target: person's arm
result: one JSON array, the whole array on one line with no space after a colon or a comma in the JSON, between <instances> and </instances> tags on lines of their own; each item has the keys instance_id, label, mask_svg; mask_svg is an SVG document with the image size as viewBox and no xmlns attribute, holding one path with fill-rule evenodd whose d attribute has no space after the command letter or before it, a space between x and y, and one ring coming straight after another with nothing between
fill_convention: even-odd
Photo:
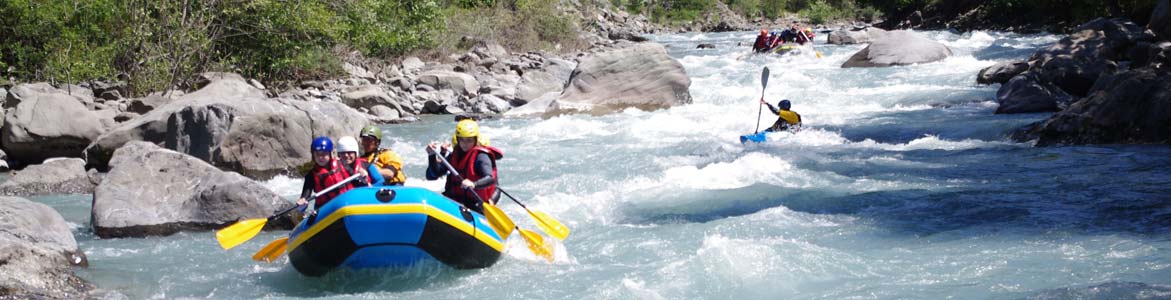
<instances>
[{"instance_id":1,"label":"person's arm","mask_svg":"<svg viewBox=\"0 0 1171 300\"><path fill-rule=\"evenodd\" d=\"M313 176L312 172L305 175L301 194L297 201L297 205L303 205L308 203L310 197L314 191L314 185Z\"/></svg>"},{"instance_id":2,"label":"person's arm","mask_svg":"<svg viewBox=\"0 0 1171 300\"><path fill-rule=\"evenodd\" d=\"M433 155L428 155L428 167L426 171L425 178L428 180L436 180L442 177L447 175L448 171L445 166L443 166L441 162L437 161L440 159L445 159L444 157L437 154Z\"/></svg>"},{"instance_id":3,"label":"person's arm","mask_svg":"<svg viewBox=\"0 0 1171 300\"><path fill-rule=\"evenodd\" d=\"M771 104L763 100L765 99L761 98L760 102L768 107L773 114L775 115L779 115L779 109L778 109Z\"/></svg>"},{"instance_id":4,"label":"person's arm","mask_svg":"<svg viewBox=\"0 0 1171 300\"><path fill-rule=\"evenodd\" d=\"M476 174L483 174L481 178L474 182L476 190L496 183L496 179L492 174L492 162L489 154L481 152L476 155L475 166Z\"/></svg>"},{"instance_id":5,"label":"person's arm","mask_svg":"<svg viewBox=\"0 0 1171 300\"><path fill-rule=\"evenodd\" d=\"M372 185L377 186L384 185L385 179L381 173L381 170L374 164L367 164L367 172L369 175L369 181Z\"/></svg>"}]
</instances>

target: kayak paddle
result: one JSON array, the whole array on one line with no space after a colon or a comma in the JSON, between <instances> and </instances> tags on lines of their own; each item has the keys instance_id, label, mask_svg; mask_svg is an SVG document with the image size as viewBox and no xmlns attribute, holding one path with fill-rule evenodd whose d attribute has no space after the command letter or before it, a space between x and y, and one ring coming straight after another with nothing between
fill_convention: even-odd
<instances>
[{"instance_id":1,"label":"kayak paddle","mask_svg":"<svg viewBox=\"0 0 1171 300\"><path fill-rule=\"evenodd\" d=\"M216 238L223 249L227 250L237 246L251 239L257 235L266 223L279 217L293 210L305 206L295 206L278 212L273 215L266 218L258 218L239 221L216 232ZM313 200L318 197L335 189L359 177L361 174L356 174L319 192L313 193L308 200Z\"/></svg>"}]
</instances>

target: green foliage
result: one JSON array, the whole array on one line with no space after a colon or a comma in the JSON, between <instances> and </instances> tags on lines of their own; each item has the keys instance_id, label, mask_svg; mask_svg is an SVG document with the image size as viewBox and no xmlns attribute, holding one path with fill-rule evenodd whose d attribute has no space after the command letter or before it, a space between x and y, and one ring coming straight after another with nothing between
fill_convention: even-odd
<instances>
[{"instance_id":1,"label":"green foliage","mask_svg":"<svg viewBox=\"0 0 1171 300\"><path fill-rule=\"evenodd\" d=\"M446 21L445 29L440 31L437 46L438 52L451 52L464 50L468 45L460 45L460 41L466 36L495 42L514 51L555 50L559 47L564 50L575 49L583 45L578 35L577 18L559 10L555 1L531 0L502 0L497 2L495 7L489 8L471 9L456 7L449 7L442 12Z\"/></svg>"},{"instance_id":2,"label":"green foliage","mask_svg":"<svg viewBox=\"0 0 1171 300\"><path fill-rule=\"evenodd\" d=\"M673 24L685 23L697 20L700 14L714 7L716 0L657 0L655 5L651 10L651 17L654 22Z\"/></svg>"}]
</instances>

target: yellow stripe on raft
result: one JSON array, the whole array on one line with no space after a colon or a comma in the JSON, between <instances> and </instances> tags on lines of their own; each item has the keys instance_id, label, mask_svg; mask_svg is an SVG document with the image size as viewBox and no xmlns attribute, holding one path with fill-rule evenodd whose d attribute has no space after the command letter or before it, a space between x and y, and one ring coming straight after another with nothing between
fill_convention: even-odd
<instances>
[{"instance_id":1,"label":"yellow stripe on raft","mask_svg":"<svg viewBox=\"0 0 1171 300\"><path fill-rule=\"evenodd\" d=\"M429 205L419 204L368 204L364 205L352 205L336 210L325 219L316 223L296 238L289 249L294 249L330 225L346 216L388 214L425 214L452 226L469 235L473 235L477 239L497 251L502 252L503 248L502 242L486 234L484 230L474 230L473 224L467 222L462 219L438 209L429 209Z\"/></svg>"}]
</instances>

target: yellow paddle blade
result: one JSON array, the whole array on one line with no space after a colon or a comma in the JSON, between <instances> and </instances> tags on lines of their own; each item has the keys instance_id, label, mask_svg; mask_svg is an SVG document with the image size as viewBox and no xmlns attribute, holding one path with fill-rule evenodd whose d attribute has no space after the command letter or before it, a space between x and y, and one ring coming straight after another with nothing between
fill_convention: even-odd
<instances>
[{"instance_id":1,"label":"yellow paddle blade","mask_svg":"<svg viewBox=\"0 0 1171 300\"><path fill-rule=\"evenodd\" d=\"M258 261L272 262L284 255L287 245L288 237L283 237L275 240L266 245L252 256L252 259Z\"/></svg>"},{"instance_id":2,"label":"yellow paddle blade","mask_svg":"<svg viewBox=\"0 0 1171 300\"><path fill-rule=\"evenodd\" d=\"M819 51L815 51L816 57L820 59L821 57L822 59L822 53Z\"/></svg>"},{"instance_id":3,"label":"yellow paddle blade","mask_svg":"<svg viewBox=\"0 0 1171 300\"><path fill-rule=\"evenodd\" d=\"M504 212L494 205L488 203L484 203L484 211L491 227L499 234L502 240L507 239L510 235L514 227L516 227L514 223Z\"/></svg>"},{"instance_id":4,"label":"yellow paddle blade","mask_svg":"<svg viewBox=\"0 0 1171 300\"><path fill-rule=\"evenodd\" d=\"M249 219L235 223L216 232L216 238L222 248L226 250L237 246L249 240L257 235L267 222L267 219Z\"/></svg>"},{"instance_id":5,"label":"yellow paddle blade","mask_svg":"<svg viewBox=\"0 0 1171 300\"><path fill-rule=\"evenodd\" d=\"M547 261L552 262L554 258L552 245L546 244L543 239L538 233L528 230L520 229L518 228L522 236L526 241L530 250L539 256L544 257Z\"/></svg>"},{"instance_id":6,"label":"yellow paddle blade","mask_svg":"<svg viewBox=\"0 0 1171 300\"><path fill-rule=\"evenodd\" d=\"M559 240L564 240L571 231L561 223L544 212L532 210L530 214L536 219L538 227L547 234Z\"/></svg>"}]
</instances>

